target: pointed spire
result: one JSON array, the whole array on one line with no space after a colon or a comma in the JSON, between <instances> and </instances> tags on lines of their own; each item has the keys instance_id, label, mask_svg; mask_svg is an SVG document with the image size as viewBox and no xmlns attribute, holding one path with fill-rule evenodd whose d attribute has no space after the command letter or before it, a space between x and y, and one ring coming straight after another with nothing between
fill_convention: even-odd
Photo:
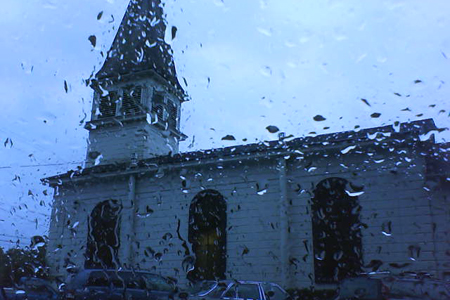
<instances>
[{"instance_id":1,"label":"pointed spire","mask_svg":"<svg viewBox=\"0 0 450 300\"><path fill-rule=\"evenodd\" d=\"M131 0L105 61L101 69L95 76L99 79L108 78L145 71L153 71L164 78L176 89L184 93L184 92L177 79L175 67L172 55L172 49L164 40L166 25L163 16L163 10L160 0Z\"/></svg>"}]
</instances>

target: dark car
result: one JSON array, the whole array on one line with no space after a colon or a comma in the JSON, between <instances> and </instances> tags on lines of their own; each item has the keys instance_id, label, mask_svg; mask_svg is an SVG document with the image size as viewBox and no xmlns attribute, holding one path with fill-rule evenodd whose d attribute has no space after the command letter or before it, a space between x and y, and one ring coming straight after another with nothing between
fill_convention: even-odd
<instances>
[{"instance_id":1,"label":"dark car","mask_svg":"<svg viewBox=\"0 0 450 300\"><path fill-rule=\"evenodd\" d=\"M450 299L450 282L431 278L419 278L397 277L389 277L381 279L388 290L388 295L390 299L410 299L441 300Z\"/></svg>"},{"instance_id":2,"label":"dark car","mask_svg":"<svg viewBox=\"0 0 450 300\"><path fill-rule=\"evenodd\" d=\"M56 300L60 299L60 295L57 290L53 288L50 282L46 280L37 278L24 277L20 279L20 280L17 286L12 288L4 288L2 293L0 299L2 299L2 297L7 300Z\"/></svg>"},{"instance_id":3,"label":"dark car","mask_svg":"<svg viewBox=\"0 0 450 300\"><path fill-rule=\"evenodd\" d=\"M4 288L0 286L0 300L7 300L6 295Z\"/></svg>"},{"instance_id":4,"label":"dark car","mask_svg":"<svg viewBox=\"0 0 450 300\"><path fill-rule=\"evenodd\" d=\"M357 277L353 278L347 278L343 280L339 283L339 287L337 296L334 300L348 300L353 299L376 300L383 300L387 299L388 292L387 288L383 283L381 279L370 278L366 277Z\"/></svg>"},{"instance_id":5,"label":"dark car","mask_svg":"<svg viewBox=\"0 0 450 300\"><path fill-rule=\"evenodd\" d=\"M64 293L64 299L87 300L114 300L131 299L138 300L143 299L162 300L166 300L173 297L177 290L174 282L169 279L159 275L147 272L137 271L90 269L88 270L83 270L71 276L68 280Z\"/></svg>"},{"instance_id":6,"label":"dark car","mask_svg":"<svg viewBox=\"0 0 450 300\"><path fill-rule=\"evenodd\" d=\"M240 281L225 280L221 281L202 281L197 283L190 291L189 299L222 299L226 300L241 299L266 300L284 300L289 299L289 295L285 290L275 283L254 281Z\"/></svg>"},{"instance_id":7,"label":"dark car","mask_svg":"<svg viewBox=\"0 0 450 300\"><path fill-rule=\"evenodd\" d=\"M429 278L412 278L397 276L381 275L383 276L364 276L344 279L340 282L338 295L335 300L351 299L382 300L411 300L415 299L428 300L439 300L450 299L450 282Z\"/></svg>"}]
</instances>

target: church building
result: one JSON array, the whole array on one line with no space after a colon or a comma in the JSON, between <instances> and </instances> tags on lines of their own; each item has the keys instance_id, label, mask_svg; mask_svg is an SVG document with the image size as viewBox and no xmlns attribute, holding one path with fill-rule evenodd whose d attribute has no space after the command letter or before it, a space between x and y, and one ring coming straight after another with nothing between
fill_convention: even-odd
<instances>
[{"instance_id":1,"label":"church building","mask_svg":"<svg viewBox=\"0 0 450 300\"><path fill-rule=\"evenodd\" d=\"M183 153L179 153L179 142L187 137L180 131L181 106L187 97L177 78L171 48L164 40L166 27L160 0L131 0L103 66L90 83L94 91L91 121L85 124L90 136L84 168L44 179L55 191L49 235L48 258L52 275L64 280L71 270L89 268L131 268L145 270L176 278L180 284L203 279L232 279L276 282L286 288L329 287L346 277L372 271L409 272L426 272L441 278L450 276L450 201L449 146L435 143L433 134L437 129L433 121L429 119L381 127L307 137Z\"/></svg>"}]
</instances>

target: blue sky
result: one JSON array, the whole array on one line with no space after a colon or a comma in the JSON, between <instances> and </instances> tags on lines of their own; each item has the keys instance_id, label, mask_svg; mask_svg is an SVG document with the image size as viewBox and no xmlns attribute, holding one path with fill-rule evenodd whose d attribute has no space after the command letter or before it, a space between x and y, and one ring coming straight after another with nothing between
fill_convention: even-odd
<instances>
[{"instance_id":1,"label":"blue sky","mask_svg":"<svg viewBox=\"0 0 450 300\"><path fill-rule=\"evenodd\" d=\"M177 38L171 42L179 76L188 82L186 90L193 100L183 105L182 129L190 138L181 145L182 151L204 149L248 142L277 139L264 128L274 124L289 135L304 136L313 132L322 133L351 130L356 126L371 127L425 118L434 118L439 127L448 127L450 85L450 36L449 1L311 0L167 0L165 9L169 26L178 26ZM0 196L0 245L8 245L7 240L21 237L24 243L31 235L46 233L50 211L52 191L39 183L39 178L66 171L82 163L85 154L87 133L83 128L83 122L89 119L92 92L82 82L103 63L102 51L107 52L128 3L127 0L64 1L48 0L23 1L7 0L1 4L5 12L0 20L0 85L4 121L0 131L0 184L3 192ZM98 38L94 49L87 38L92 34ZM437 136L440 141L449 141L448 131ZM226 134L235 135L236 141L221 141ZM316 122L312 118L320 113L326 121ZM369 117L376 112L382 115L378 118ZM68 93L64 88L64 80L68 85ZM360 99L367 99L369 106Z\"/></svg>"}]
</instances>

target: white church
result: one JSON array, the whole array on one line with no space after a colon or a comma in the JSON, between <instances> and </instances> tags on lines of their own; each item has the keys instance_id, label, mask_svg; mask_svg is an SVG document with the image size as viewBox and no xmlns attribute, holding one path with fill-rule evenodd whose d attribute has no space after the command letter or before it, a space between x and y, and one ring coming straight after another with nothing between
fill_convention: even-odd
<instances>
[{"instance_id":1,"label":"white church","mask_svg":"<svg viewBox=\"0 0 450 300\"><path fill-rule=\"evenodd\" d=\"M49 236L48 257L52 275L64 280L72 268L132 268L151 271L178 279L180 284L203 279L228 279L270 281L278 283L286 288L329 287L346 277L372 271L409 272L426 272L440 278L448 278L450 274L450 179L449 145L435 144L433 133L437 128L431 119L395 124L389 126L301 138L183 153L179 153L179 142L186 138L180 131L180 108L187 96L178 81L170 46L163 41L166 28L160 0L131 0L103 66L91 83L94 93L91 121L86 126L89 136L85 168L44 179L55 191Z\"/></svg>"}]
</instances>

